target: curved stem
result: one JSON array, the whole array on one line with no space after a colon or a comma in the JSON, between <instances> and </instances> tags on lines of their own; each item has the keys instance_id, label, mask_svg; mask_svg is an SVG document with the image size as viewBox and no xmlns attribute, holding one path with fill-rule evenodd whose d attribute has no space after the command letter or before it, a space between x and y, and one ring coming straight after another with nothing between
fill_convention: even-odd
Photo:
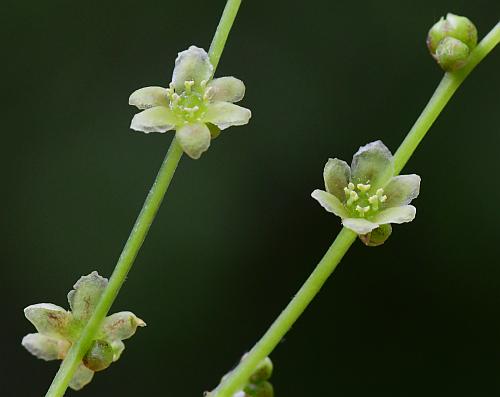
<instances>
[{"instance_id":1,"label":"curved stem","mask_svg":"<svg viewBox=\"0 0 500 397\"><path fill-rule=\"evenodd\" d=\"M471 53L467 64L461 69L452 73L446 73L434 93L432 97L400 146L394 156L395 168L395 173L399 174L417 147L448 102L461 84L470 73L479 63L500 41L500 23L499 22L477 46Z\"/></svg>"},{"instance_id":2,"label":"curved stem","mask_svg":"<svg viewBox=\"0 0 500 397\"><path fill-rule=\"evenodd\" d=\"M174 137L167 154L150 191L117 263L107 286L101 297L97 306L89 321L86 325L79 339L71 348L58 371L45 397L59 397L63 396L74 373L91 344L95 335L117 296L130 270L161 204L183 153L182 149ZM230 31L242 0L228 0L224 11L210 47L209 56L215 70L218 64Z\"/></svg>"},{"instance_id":3,"label":"curved stem","mask_svg":"<svg viewBox=\"0 0 500 397\"><path fill-rule=\"evenodd\" d=\"M295 296L263 336L234 370L227 375L216 389L211 393L209 397L230 397L243 388L254 370L263 359L270 354L313 299L356 239L356 234L348 229L343 228L323 258ZM444 77L422 113L395 154L396 175L399 173L411 156L418 145L459 86L473 69L500 41L500 23L492 30L471 53L468 63L464 68L454 73L447 73Z\"/></svg>"},{"instance_id":4,"label":"curved stem","mask_svg":"<svg viewBox=\"0 0 500 397\"><path fill-rule=\"evenodd\" d=\"M343 228L317 266L297 293L285 309L274 322L264 335L245 357L238 366L210 395L210 397L228 397L244 387L256 367L265 357L269 355L287 332L304 311L319 291L328 278L335 269L344 255L354 242L357 236L353 231Z\"/></svg>"},{"instance_id":5,"label":"curved stem","mask_svg":"<svg viewBox=\"0 0 500 397\"><path fill-rule=\"evenodd\" d=\"M83 331L78 341L73 345L61 366L45 397L58 397L63 396L70 381L75 371L92 342L97 331L112 305L133 264L159 208L183 153L182 149L174 137L167 154L128 239L116 265L107 287L103 293L93 314Z\"/></svg>"}]
</instances>

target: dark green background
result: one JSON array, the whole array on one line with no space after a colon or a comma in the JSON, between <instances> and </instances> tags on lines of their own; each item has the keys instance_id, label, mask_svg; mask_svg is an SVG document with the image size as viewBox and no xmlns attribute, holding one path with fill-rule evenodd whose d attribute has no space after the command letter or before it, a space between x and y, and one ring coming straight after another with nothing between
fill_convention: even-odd
<instances>
[{"instance_id":1,"label":"dark green background","mask_svg":"<svg viewBox=\"0 0 500 397\"><path fill-rule=\"evenodd\" d=\"M68 396L199 396L216 385L219 379L258 338L293 295L340 230L339 221L310 198L311 191L322 186L322 168L328 157L350 158L360 145L380 138L394 151L430 97L442 74L427 53L424 36L431 25L448 10L471 17L482 36L497 22L500 9L497 1L249 1L243 4L216 75L234 75L246 81L247 94L242 104L254 111L250 125L227 130L199 161L183 158L157 219L113 310L132 310L149 323L129 341L122 359L101 374L83 391ZM59 364L37 361L20 346L22 335L34 331L21 310L30 303L49 302L66 306L66 294L78 277L95 269L109 276L170 142L171 135L146 135L128 130L134 110L126 104L130 93L141 86L168 85L176 53L192 44L208 48L224 4L224 0L85 2L82 1L6 1L0 19L2 57L1 258L0 396L42 397ZM323 290L272 355L276 369L273 381L278 397L354 396L497 396L500 392L500 266L498 255L500 185L499 130L500 55L498 49L465 81L404 171L421 174L423 181L415 222L397 227L385 246L372 250L357 242Z\"/></svg>"}]
</instances>

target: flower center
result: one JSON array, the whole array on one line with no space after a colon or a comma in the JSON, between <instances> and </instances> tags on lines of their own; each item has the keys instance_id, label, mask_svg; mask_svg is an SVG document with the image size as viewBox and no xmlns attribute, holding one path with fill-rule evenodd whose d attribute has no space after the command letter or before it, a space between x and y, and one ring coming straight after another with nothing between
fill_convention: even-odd
<instances>
[{"instance_id":1,"label":"flower center","mask_svg":"<svg viewBox=\"0 0 500 397\"><path fill-rule=\"evenodd\" d=\"M204 79L199 85L195 85L195 81L185 81L184 85L186 87L179 95L175 90L173 83L170 84L170 88L167 89L167 94L170 109L186 123L199 122L201 121L206 111L207 105L210 99L211 89L206 87L207 83Z\"/></svg>"},{"instance_id":2,"label":"flower center","mask_svg":"<svg viewBox=\"0 0 500 397\"><path fill-rule=\"evenodd\" d=\"M344 188L346 199L345 206L354 217L369 217L379 210L379 206L387 200L387 196L384 194L384 190L380 188L373 192L368 180L365 184L359 183L355 185L354 183L350 182L347 187Z\"/></svg>"}]
</instances>

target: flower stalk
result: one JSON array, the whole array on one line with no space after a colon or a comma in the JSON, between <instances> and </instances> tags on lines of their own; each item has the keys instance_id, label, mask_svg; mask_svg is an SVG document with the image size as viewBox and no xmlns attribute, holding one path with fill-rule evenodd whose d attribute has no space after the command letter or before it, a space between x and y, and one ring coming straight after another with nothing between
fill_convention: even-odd
<instances>
[{"instance_id":1,"label":"flower stalk","mask_svg":"<svg viewBox=\"0 0 500 397\"><path fill-rule=\"evenodd\" d=\"M472 51L464 67L454 72L449 72L445 74L430 100L398 149L394 155L395 169L395 173L399 174L425 135L458 88L475 67L489 54L500 41L500 22L495 26Z\"/></svg>"},{"instance_id":2,"label":"flower stalk","mask_svg":"<svg viewBox=\"0 0 500 397\"><path fill-rule=\"evenodd\" d=\"M64 359L73 343L80 338L81 332L94 310L104 290L108 284L108 280L102 277L95 271L88 275L80 278L68 295L69 311L57 305L43 303L29 306L24 310L26 318L33 324L38 332L26 335L21 343L30 352L37 357L46 361ZM96 333L97 339L93 340L91 348L87 352L70 380L69 385L73 390L80 390L92 380L94 373L105 369L120 358L125 346L122 341L133 336L138 327L145 327L145 322L130 312L119 312L105 318Z\"/></svg>"},{"instance_id":3,"label":"flower stalk","mask_svg":"<svg viewBox=\"0 0 500 397\"><path fill-rule=\"evenodd\" d=\"M129 237L106 288L101 296L100 300L77 341L73 344L47 392L45 397L59 397L63 396L69 384L86 353L90 348L97 332L112 305L132 266L153 221L171 181L177 166L182 156L183 151L174 138L162 165Z\"/></svg>"},{"instance_id":4,"label":"flower stalk","mask_svg":"<svg viewBox=\"0 0 500 397\"><path fill-rule=\"evenodd\" d=\"M62 397L87 351L91 348L94 338L120 290L128 274L153 222L174 174L183 153L184 152L174 136L166 156L127 241L107 286L101 296L96 308L82 332L79 339L72 345L50 386L45 397ZM241 0L228 0L214 37L208 54L213 66L214 72L217 66L241 2Z\"/></svg>"},{"instance_id":5,"label":"flower stalk","mask_svg":"<svg viewBox=\"0 0 500 397\"><path fill-rule=\"evenodd\" d=\"M231 397L243 387L258 364L271 353L314 298L356 239L357 233L344 227L340 232L324 256L295 296L266 332L234 370L227 375L215 390L210 393L210 397ZM466 64L460 70L446 73L437 88L427 105L396 152L394 158L394 175L398 175L443 109L461 84L470 73L494 48L500 41L500 23L498 23L471 52Z\"/></svg>"}]
</instances>

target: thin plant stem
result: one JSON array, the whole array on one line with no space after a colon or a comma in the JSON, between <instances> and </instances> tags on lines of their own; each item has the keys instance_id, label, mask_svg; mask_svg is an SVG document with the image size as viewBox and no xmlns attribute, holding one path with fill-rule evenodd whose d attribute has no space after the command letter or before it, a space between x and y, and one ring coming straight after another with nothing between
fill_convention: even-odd
<instances>
[{"instance_id":1,"label":"thin plant stem","mask_svg":"<svg viewBox=\"0 0 500 397\"><path fill-rule=\"evenodd\" d=\"M277 345L314 298L355 240L357 236L354 232L346 228L343 228L317 266L285 309L274 322L264 335L245 357L234 371L229 374L227 378L210 395L210 397L227 397L231 396L245 385L256 367Z\"/></svg>"},{"instance_id":2,"label":"thin plant stem","mask_svg":"<svg viewBox=\"0 0 500 397\"><path fill-rule=\"evenodd\" d=\"M343 228L317 266L295 296L266 332L234 370L230 372L210 395L210 397L231 397L235 393L243 388L259 363L270 354L304 311L322 287L356 239L357 235L348 229ZM429 102L401 145L395 155L396 175L400 172L414 151L454 93L467 76L473 69L500 41L500 24L497 24L471 53L467 65L462 69L453 73L446 73Z\"/></svg>"},{"instance_id":3,"label":"thin plant stem","mask_svg":"<svg viewBox=\"0 0 500 397\"><path fill-rule=\"evenodd\" d=\"M215 71L218 65L227 40L229 34L241 4L241 0L228 0L217 28L211 45L209 50L209 54L210 60L213 66Z\"/></svg>"},{"instance_id":4,"label":"thin plant stem","mask_svg":"<svg viewBox=\"0 0 500 397\"><path fill-rule=\"evenodd\" d=\"M102 295L96 308L77 341L71 348L56 374L45 397L62 397L83 357L90 347L95 336L102 322L110 309L122 286L144 241L166 193L183 153L182 149L174 137L166 156L127 241L115 267L108 284ZM242 0L228 0L210 48L209 55L215 71L221 56L231 28Z\"/></svg>"},{"instance_id":5,"label":"thin plant stem","mask_svg":"<svg viewBox=\"0 0 500 397\"><path fill-rule=\"evenodd\" d=\"M105 290L102 295L96 308L81 334L77 342L72 346L54 379L45 397L58 397L63 396L74 373L91 344L102 322L106 316L127 276L141 247L159 208L183 153L182 149L174 137L167 154L129 237L119 258L116 266Z\"/></svg>"},{"instance_id":6,"label":"thin plant stem","mask_svg":"<svg viewBox=\"0 0 500 397\"><path fill-rule=\"evenodd\" d=\"M461 84L470 73L488 54L500 41L500 22L496 25L471 53L467 63L462 69L452 73L446 73L423 111L394 155L395 167L395 173L399 174L417 147L448 102Z\"/></svg>"}]
</instances>

